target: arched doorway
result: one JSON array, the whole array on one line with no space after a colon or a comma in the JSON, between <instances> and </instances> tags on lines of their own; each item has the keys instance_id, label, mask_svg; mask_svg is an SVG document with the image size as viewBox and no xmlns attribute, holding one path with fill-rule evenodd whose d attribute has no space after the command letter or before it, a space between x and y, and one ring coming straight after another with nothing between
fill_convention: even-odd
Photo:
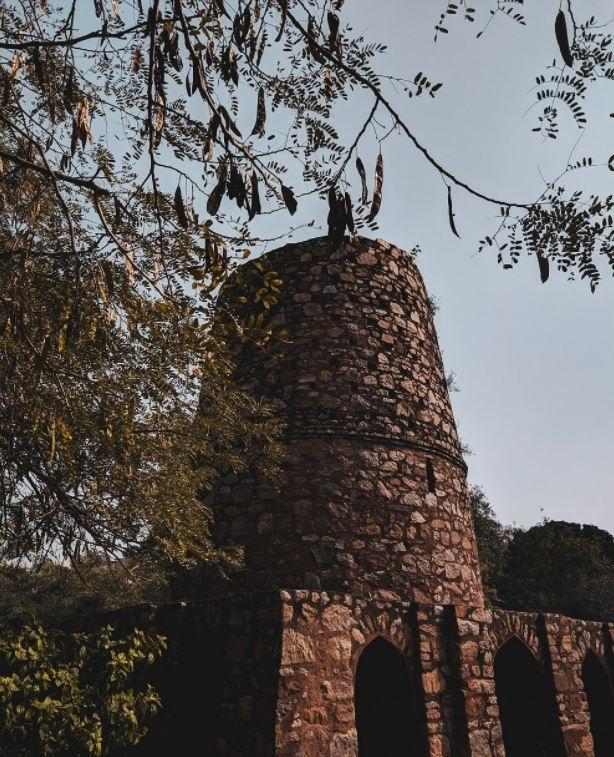
<instances>
[{"instance_id":1,"label":"arched doorway","mask_svg":"<svg viewBox=\"0 0 614 757\"><path fill-rule=\"evenodd\" d=\"M526 645L516 637L511 637L496 653L494 664L496 690L505 747L506 757L543 757L561 754L560 739L560 730L556 719L554 693L546 684L543 672L539 664Z\"/></svg>"},{"instance_id":2,"label":"arched doorway","mask_svg":"<svg viewBox=\"0 0 614 757\"><path fill-rule=\"evenodd\" d=\"M614 702L610 678L603 664L593 652L589 651L584 660L582 668L582 679L585 693L587 697L590 715L590 727L593 738L595 751L595 757L611 757L614 753Z\"/></svg>"},{"instance_id":3,"label":"arched doorway","mask_svg":"<svg viewBox=\"0 0 614 757\"><path fill-rule=\"evenodd\" d=\"M364 650L358 662L355 679L355 710L359 757L415 757L417 736L415 732L415 704L409 672L403 655L391 644L380 637L376 637Z\"/></svg>"}]
</instances>

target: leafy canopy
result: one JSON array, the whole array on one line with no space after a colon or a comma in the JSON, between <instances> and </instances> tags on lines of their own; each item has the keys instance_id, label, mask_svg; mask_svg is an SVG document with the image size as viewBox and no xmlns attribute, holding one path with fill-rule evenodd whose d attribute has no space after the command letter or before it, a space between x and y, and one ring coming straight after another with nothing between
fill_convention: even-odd
<instances>
[{"instance_id":1,"label":"leafy canopy","mask_svg":"<svg viewBox=\"0 0 614 757\"><path fill-rule=\"evenodd\" d=\"M546 520L528 529L502 526L483 490L477 486L470 489L470 501L477 540L485 594L490 604L508 609L541 612L561 613L569 616L597 620L614 620L614 538L609 532L592 525Z\"/></svg>"},{"instance_id":2,"label":"leafy canopy","mask_svg":"<svg viewBox=\"0 0 614 757\"><path fill-rule=\"evenodd\" d=\"M436 97L442 86L421 71L406 78L379 75L376 62L386 46L365 39L343 22L342 1L316 0L93 0L93 5L62 0L39 0L38 4L4 2L0 8L0 348L0 530L5 558L81 560L93 549L118 558L149 543L176 562L237 562L239 551L212 539L211 515L201 495L214 486L219 470L254 464L273 471L279 430L267 409L234 386L226 335L211 331L216 293L240 260L276 240L261 233L268 214L296 214L306 194L318 195L327 205L331 243L363 228L374 229L384 193L386 139L399 132L444 180L451 229L456 235L454 199L462 191L500 209L498 222L481 246L495 248L504 267L513 265L524 250L537 256L543 281L553 265L596 286L599 276L598 257L614 266L612 197L585 197L566 189L562 179L572 170L609 170L602 160L569 167L537 197L515 200L490 195L445 168L400 115L400 97ZM539 131L556 138L559 107L569 107L578 125L584 124L583 101L592 82L613 78L611 36L599 18L577 24L570 1L562 18L552 19L562 59L538 79L537 100L544 105ZM265 315L282 282L270 271L246 295L254 300L258 315L248 323L227 312L235 337L268 343L277 337ZM446 3L436 27L440 41L454 16L470 22L503 14L523 24L522 1L470 7L466 2ZM339 105L359 99L369 107L350 138L339 135L335 120ZM361 157L369 143L377 145L375 165L365 165Z\"/></svg>"}]
</instances>

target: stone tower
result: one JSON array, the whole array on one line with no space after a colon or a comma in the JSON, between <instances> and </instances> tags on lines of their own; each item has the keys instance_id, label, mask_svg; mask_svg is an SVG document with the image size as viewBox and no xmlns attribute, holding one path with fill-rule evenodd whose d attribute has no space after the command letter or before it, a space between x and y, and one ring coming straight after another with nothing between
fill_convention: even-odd
<instances>
[{"instance_id":1,"label":"stone tower","mask_svg":"<svg viewBox=\"0 0 614 757\"><path fill-rule=\"evenodd\" d=\"M475 541L467 499L466 473L451 408L429 299L419 272L410 255L382 241L358 239L332 252L325 237L277 249L241 270L258 276L274 271L283 283L270 317L285 326L288 341L279 357L245 342L236 354L239 381L256 395L274 401L287 427L283 483L277 492L257 478L230 479L215 506L220 537L238 540L245 548L245 569L233 578L233 586L248 589L278 587L318 589L425 602L483 606Z\"/></svg>"},{"instance_id":2,"label":"stone tower","mask_svg":"<svg viewBox=\"0 0 614 757\"><path fill-rule=\"evenodd\" d=\"M286 424L284 475L278 488L254 475L228 476L213 504L221 536L245 546L245 567L216 591L207 583L200 601L134 608L122 617L127 630L143 624L169 638L169 651L155 673L165 707L138 753L151 757L217 755L225 757L521 757L606 757L614 754L614 624L572 619L557 615L485 608L462 461L429 303L421 277L409 255L383 242L357 239L332 252L325 239L317 239L279 249L244 267L222 296L240 301L241 288L267 276L284 281L271 317L289 333L279 358L247 341L237 345L237 375L243 385L276 404ZM245 317L255 310L253 296L243 304Z\"/></svg>"}]
</instances>

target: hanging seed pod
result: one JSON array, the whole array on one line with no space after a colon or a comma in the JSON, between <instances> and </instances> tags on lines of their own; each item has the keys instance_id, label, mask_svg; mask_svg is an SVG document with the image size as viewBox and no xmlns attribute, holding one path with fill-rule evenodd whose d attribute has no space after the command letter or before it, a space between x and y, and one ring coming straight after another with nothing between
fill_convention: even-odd
<instances>
[{"instance_id":1,"label":"hanging seed pod","mask_svg":"<svg viewBox=\"0 0 614 757\"><path fill-rule=\"evenodd\" d=\"M329 11L327 15L329 30L330 31L328 44L331 51L338 49L339 39L339 27L340 23L338 15L330 11Z\"/></svg>"},{"instance_id":2,"label":"hanging seed pod","mask_svg":"<svg viewBox=\"0 0 614 757\"><path fill-rule=\"evenodd\" d=\"M297 202L291 189L283 185L281 187L282 196L285 204L291 215L293 216L297 209Z\"/></svg>"},{"instance_id":3,"label":"hanging seed pod","mask_svg":"<svg viewBox=\"0 0 614 757\"><path fill-rule=\"evenodd\" d=\"M339 222L339 212L336 188L331 186L328 192L328 202L329 210L327 218L328 230L328 238L332 240L335 234L335 230Z\"/></svg>"},{"instance_id":4,"label":"hanging seed pod","mask_svg":"<svg viewBox=\"0 0 614 757\"><path fill-rule=\"evenodd\" d=\"M331 185L328 195L329 208L328 221L328 238L332 246L336 248L343 242L347 221L345 199L338 194L335 187Z\"/></svg>"},{"instance_id":5,"label":"hanging seed pod","mask_svg":"<svg viewBox=\"0 0 614 757\"><path fill-rule=\"evenodd\" d=\"M360 157L356 157L356 167L360 177L361 178L362 188L361 204L366 205L368 201L368 194L366 174L365 168L363 163Z\"/></svg>"},{"instance_id":6,"label":"hanging seed pod","mask_svg":"<svg viewBox=\"0 0 614 757\"><path fill-rule=\"evenodd\" d=\"M370 222L374 219L380 210L382 198L383 176L383 157L380 152L376 160L375 179L372 204L369 215L367 220Z\"/></svg>"},{"instance_id":7,"label":"hanging seed pod","mask_svg":"<svg viewBox=\"0 0 614 757\"><path fill-rule=\"evenodd\" d=\"M345 221L348 229L353 235L355 232L355 225L353 216L353 212L351 200L349 193L346 192L344 197L345 201Z\"/></svg>"},{"instance_id":8,"label":"hanging seed pod","mask_svg":"<svg viewBox=\"0 0 614 757\"><path fill-rule=\"evenodd\" d=\"M184 204L181 190L179 184L175 190L174 199L174 205L180 226L184 229L187 229L189 224Z\"/></svg>"},{"instance_id":9,"label":"hanging seed pod","mask_svg":"<svg viewBox=\"0 0 614 757\"><path fill-rule=\"evenodd\" d=\"M275 41L278 42L281 40L285 28L287 13L287 0L278 0L281 8L281 19L279 31Z\"/></svg>"},{"instance_id":10,"label":"hanging seed pod","mask_svg":"<svg viewBox=\"0 0 614 757\"><path fill-rule=\"evenodd\" d=\"M263 136L265 132L266 110L266 106L264 89L260 86L258 93L257 114L255 124L252 131L252 135L256 135Z\"/></svg>"},{"instance_id":11,"label":"hanging seed pod","mask_svg":"<svg viewBox=\"0 0 614 757\"><path fill-rule=\"evenodd\" d=\"M234 163L231 167L229 184L228 187L228 195L230 199L235 199L239 208L243 207L246 197L246 190L244 182L240 172Z\"/></svg>"},{"instance_id":12,"label":"hanging seed pod","mask_svg":"<svg viewBox=\"0 0 614 757\"><path fill-rule=\"evenodd\" d=\"M562 10L559 10L555 23L555 32L560 51L566 66L573 67L573 57L571 53L565 16Z\"/></svg>"},{"instance_id":13,"label":"hanging seed pod","mask_svg":"<svg viewBox=\"0 0 614 757\"><path fill-rule=\"evenodd\" d=\"M451 186L448 185L447 189L448 193L448 213L449 223L452 231L459 239L460 237L455 224L453 208Z\"/></svg>"},{"instance_id":14,"label":"hanging seed pod","mask_svg":"<svg viewBox=\"0 0 614 757\"><path fill-rule=\"evenodd\" d=\"M261 213L261 203L259 193L259 188L257 175L255 171L253 171L251 179L251 206L250 208L249 219L252 220L256 214L257 215Z\"/></svg>"},{"instance_id":15,"label":"hanging seed pod","mask_svg":"<svg viewBox=\"0 0 614 757\"><path fill-rule=\"evenodd\" d=\"M213 189L209 196L207 203L207 212L211 215L216 215L218 211L226 189L226 183L225 179L220 179Z\"/></svg>"},{"instance_id":16,"label":"hanging seed pod","mask_svg":"<svg viewBox=\"0 0 614 757\"><path fill-rule=\"evenodd\" d=\"M548 280L549 276L549 262L548 258L543 255L540 251L536 251L536 255L538 262L541 282L544 283Z\"/></svg>"}]
</instances>

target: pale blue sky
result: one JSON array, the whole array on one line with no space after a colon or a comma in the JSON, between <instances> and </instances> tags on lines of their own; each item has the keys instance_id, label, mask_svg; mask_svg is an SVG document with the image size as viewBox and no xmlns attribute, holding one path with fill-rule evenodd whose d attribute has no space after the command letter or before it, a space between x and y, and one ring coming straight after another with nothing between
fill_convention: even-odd
<instances>
[{"instance_id":1,"label":"pale blue sky","mask_svg":"<svg viewBox=\"0 0 614 757\"><path fill-rule=\"evenodd\" d=\"M447 371L455 371L461 392L451 396L461 436L475 453L468 459L470 481L483 485L501 519L529 525L543 517L594 523L614 532L614 282L607 272L595 296L582 281L570 283L555 271L546 285L540 285L536 259L528 257L513 271L503 271L492 253L476 254L477 240L490 230L497 210L455 192L459 240L452 236L447 222L445 189L440 178L400 136L384 144L385 173L384 202L379 218L380 235L410 250L417 242L423 249L418 261L429 290L441 303L437 325ZM538 73L558 55L552 27L560 3L547 0L526 0L527 27L519 27L506 18L496 19L483 39L475 40L476 28L458 20L450 25L450 33L434 45L432 28L443 2L349 0L344 13L357 30L390 46L379 67L383 72L412 77L422 69L432 80L446 83L435 100L407 101L402 109L408 123L447 167L477 188L504 197L530 199L544 186L537 167L549 178L559 174L580 131L564 113L560 141L546 143L531 131L536 116L521 117L534 100L529 92ZM596 85L588 102L592 119L575 155L592 154L603 161L614 151L614 121L607 116L614 108L614 82ZM609 21L613 11L609 1L575 3L578 21L592 14ZM598 169L582 178L585 188L613 192L612 174Z\"/></svg>"}]
</instances>

